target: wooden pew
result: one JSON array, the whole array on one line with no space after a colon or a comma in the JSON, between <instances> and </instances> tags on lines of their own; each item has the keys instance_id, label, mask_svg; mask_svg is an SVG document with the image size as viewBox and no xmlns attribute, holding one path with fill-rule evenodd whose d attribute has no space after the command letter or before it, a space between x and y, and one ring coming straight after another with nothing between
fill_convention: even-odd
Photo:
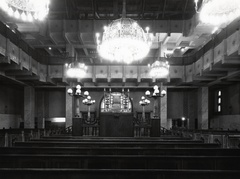
<instances>
[{"instance_id":1,"label":"wooden pew","mask_svg":"<svg viewBox=\"0 0 240 179\"><path fill-rule=\"evenodd\" d=\"M164 169L106 169L31 169L25 168L27 169L12 169L7 168L5 169L0 169L0 178L9 179L20 179L18 178L25 179L51 179L55 178L60 179L102 179L144 179L148 178L155 179L239 179L240 174L239 170L226 171L218 170L213 171L207 170L186 170Z\"/></svg>"},{"instance_id":2,"label":"wooden pew","mask_svg":"<svg viewBox=\"0 0 240 179\"><path fill-rule=\"evenodd\" d=\"M238 149L233 149L211 148L163 148L141 147L123 147L119 148L107 147L39 147L0 147L0 154L65 154L94 155L172 155L199 156L240 156L240 150Z\"/></svg>"},{"instance_id":3,"label":"wooden pew","mask_svg":"<svg viewBox=\"0 0 240 179\"><path fill-rule=\"evenodd\" d=\"M66 168L99 169L175 169L184 170L188 169L201 170L240 170L240 156L194 156L174 155L176 156L168 155L162 155L164 156L156 155L73 155L63 154L59 155L53 154L0 154L0 168Z\"/></svg>"},{"instance_id":4,"label":"wooden pew","mask_svg":"<svg viewBox=\"0 0 240 179\"><path fill-rule=\"evenodd\" d=\"M177 142L179 141L171 142L167 142L163 141L159 142L153 141L155 142L140 142L142 141L136 142L87 142L64 142L58 141L60 142L50 141L30 141L26 142L15 142L15 146L30 147L144 147L163 148L216 148L220 146L217 144L198 143L192 142Z\"/></svg>"}]
</instances>

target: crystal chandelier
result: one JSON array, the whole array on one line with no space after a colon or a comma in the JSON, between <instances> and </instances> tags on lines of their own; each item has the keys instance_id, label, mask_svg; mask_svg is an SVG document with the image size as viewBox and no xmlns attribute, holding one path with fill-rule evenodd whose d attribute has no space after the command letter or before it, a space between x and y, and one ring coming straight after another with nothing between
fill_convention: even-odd
<instances>
[{"instance_id":1,"label":"crystal chandelier","mask_svg":"<svg viewBox=\"0 0 240 179\"><path fill-rule=\"evenodd\" d=\"M46 16L48 14L49 8L49 0L1 0L0 7L5 11L11 16L24 21L33 21L34 19L37 20L43 20Z\"/></svg>"},{"instance_id":2,"label":"crystal chandelier","mask_svg":"<svg viewBox=\"0 0 240 179\"><path fill-rule=\"evenodd\" d=\"M84 63L79 63L81 62L74 61L74 62L67 64L66 65L66 73L68 77L73 78L82 78L86 75L87 71L87 65L86 67Z\"/></svg>"},{"instance_id":3,"label":"crystal chandelier","mask_svg":"<svg viewBox=\"0 0 240 179\"><path fill-rule=\"evenodd\" d=\"M156 60L158 61L155 61L152 65L148 65L150 69L150 75L151 77L160 78L166 77L169 73L169 66L168 61Z\"/></svg>"},{"instance_id":4,"label":"crystal chandelier","mask_svg":"<svg viewBox=\"0 0 240 179\"><path fill-rule=\"evenodd\" d=\"M139 60L145 57L148 53L150 49L152 38L153 35L149 33L149 27L146 28L146 34L144 31L137 23L134 19L126 18L126 4L125 0L123 2L123 13L122 18L115 20L107 26L104 27L104 33L103 31L102 41L99 40L100 35L98 32L96 35L99 55L107 60L128 63Z\"/></svg>"},{"instance_id":5,"label":"crystal chandelier","mask_svg":"<svg viewBox=\"0 0 240 179\"><path fill-rule=\"evenodd\" d=\"M238 0L203 0L201 9L200 10L200 20L205 23L208 23L214 25L220 25L226 23L228 23L240 16L240 1ZM198 0L195 0L196 8L197 11L198 9Z\"/></svg>"}]
</instances>

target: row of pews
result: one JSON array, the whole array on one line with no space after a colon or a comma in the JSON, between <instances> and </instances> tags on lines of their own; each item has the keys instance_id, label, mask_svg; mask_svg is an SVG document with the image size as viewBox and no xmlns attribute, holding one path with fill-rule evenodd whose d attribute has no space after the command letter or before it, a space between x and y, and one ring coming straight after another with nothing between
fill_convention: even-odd
<instances>
[{"instance_id":1,"label":"row of pews","mask_svg":"<svg viewBox=\"0 0 240 179\"><path fill-rule=\"evenodd\" d=\"M39 139L35 139L25 142L15 142L14 147L0 147L0 178L9 179L51 179L55 178L62 179L128 179L176 179L208 179L231 179L240 177L240 149L223 149L217 144L204 143L199 140L195 140L173 136L168 136L145 138L109 138L93 137L89 138L58 135L60 136L43 137Z\"/></svg>"}]
</instances>

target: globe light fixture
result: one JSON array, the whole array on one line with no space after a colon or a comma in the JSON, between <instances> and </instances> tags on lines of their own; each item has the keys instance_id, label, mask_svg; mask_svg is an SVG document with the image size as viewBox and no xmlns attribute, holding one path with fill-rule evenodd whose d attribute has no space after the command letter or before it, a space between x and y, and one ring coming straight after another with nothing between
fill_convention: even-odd
<instances>
[{"instance_id":1,"label":"globe light fixture","mask_svg":"<svg viewBox=\"0 0 240 179\"><path fill-rule=\"evenodd\" d=\"M103 58L107 60L119 62L128 63L142 59L147 56L148 52L149 52L153 35L149 33L149 27L146 28L146 32L141 28L135 20L126 17L126 4L125 0L123 2L123 11L122 18L115 20L107 26L104 27L104 33L103 31L102 41L99 40L101 34L97 33L96 35L99 55Z\"/></svg>"},{"instance_id":2,"label":"globe light fixture","mask_svg":"<svg viewBox=\"0 0 240 179\"><path fill-rule=\"evenodd\" d=\"M228 23L240 16L240 1L238 0L203 0L202 5L199 11L200 15L200 20L204 23L206 23L214 25L218 25L218 26L222 24ZM195 0L195 7L198 13L198 0Z\"/></svg>"},{"instance_id":3,"label":"globe light fixture","mask_svg":"<svg viewBox=\"0 0 240 179\"><path fill-rule=\"evenodd\" d=\"M86 98L81 102L85 105L91 106L89 105L95 104L95 100L91 100L91 96L87 96L87 98Z\"/></svg>"},{"instance_id":4,"label":"globe light fixture","mask_svg":"<svg viewBox=\"0 0 240 179\"><path fill-rule=\"evenodd\" d=\"M161 98L165 96L167 92L165 90L161 90L162 82L160 86L160 87L156 85L153 87L154 90L151 96L151 93L148 89L145 93L146 97L149 98L154 98L154 104L153 113L153 117L156 118L158 117L158 111L157 113L158 107L157 98Z\"/></svg>"},{"instance_id":5,"label":"globe light fixture","mask_svg":"<svg viewBox=\"0 0 240 179\"><path fill-rule=\"evenodd\" d=\"M87 71L87 65L86 67L84 63L80 63L75 61L76 62L74 62L67 64L66 65L66 75L71 78L82 78L86 75Z\"/></svg>"},{"instance_id":6,"label":"globe light fixture","mask_svg":"<svg viewBox=\"0 0 240 179\"><path fill-rule=\"evenodd\" d=\"M162 78L166 77L169 73L169 66L168 61L156 60L158 61L155 61L151 66L149 63L148 67L150 68L150 76L153 77L158 78Z\"/></svg>"},{"instance_id":7,"label":"globe light fixture","mask_svg":"<svg viewBox=\"0 0 240 179\"><path fill-rule=\"evenodd\" d=\"M139 100L139 105L143 106L142 107L142 121L145 122L146 122L145 113L145 106L149 105L150 104L150 100L146 99L145 96L142 96L140 102Z\"/></svg>"},{"instance_id":8,"label":"globe light fixture","mask_svg":"<svg viewBox=\"0 0 240 179\"><path fill-rule=\"evenodd\" d=\"M95 100L93 100L92 101L91 96L88 95L87 98L83 99L82 104L83 102L83 104L88 106L88 114L87 121L90 122L88 121L92 122L91 121L90 106L94 104L95 104Z\"/></svg>"},{"instance_id":9,"label":"globe light fixture","mask_svg":"<svg viewBox=\"0 0 240 179\"><path fill-rule=\"evenodd\" d=\"M17 19L20 19L24 21L30 21L30 22L34 20L43 20L47 15L49 11L49 0L1 0L0 7L1 8L9 14L7 15L9 15Z\"/></svg>"},{"instance_id":10,"label":"globe light fixture","mask_svg":"<svg viewBox=\"0 0 240 179\"><path fill-rule=\"evenodd\" d=\"M166 95L166 91L164 90L161 91L161 94L159 88L156 84L153 88L154 90L154 91L152 95L151 94L149 90L148 89L145 93L146 96L151 98L152 96L152 98L163 97Z\"/></svg>"},{"instance_id":11,"label":"globe light fixture","mask_svg":"<svg viewBox=\"0 0 240 179\"><path fill-rule=\"evenodd\" d=\"M75 87L69 88L67 91L67 93L71 96L75 97L76 98L75 109L75 117L81 117L80 114L80 98L83 97L84 99L88 97L89 96L89 92L87 91L85 91L82 95L81 86L82 85L78 85Z\"/></svg>"}]
</instances>

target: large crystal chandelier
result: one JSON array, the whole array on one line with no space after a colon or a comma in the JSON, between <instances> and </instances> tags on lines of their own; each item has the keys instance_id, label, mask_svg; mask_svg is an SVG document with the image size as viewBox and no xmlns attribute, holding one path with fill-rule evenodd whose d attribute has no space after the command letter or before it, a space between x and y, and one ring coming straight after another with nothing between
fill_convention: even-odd
<instances>
[{"instance_id":1,"label":"large crystal chandelier","mask_svg":"<svg viewBox=\"0 0 240 179\"><path fill-rule=\"evenodd\" d=\"M43 20L46 16L48 14L49 8L49 0L1 0L0 7L5 11L11 16L24 21L33 21L34 19L37 20Z\"/></svg>"},{"instance_id":2,"label":"large crystal chandelier","mask_svg":"<svg viewBox=\"0 0 240 179\"><path fill-rule=\"evenodd\" d=\"M158 60L157 60L151 65L149 65L150 69L150 76L153 77L158 78L162 78L166 77L169 73L169 66L168 61Z\"/></svg>"},{"instance_id":3,"label":"large crystal chandelier","mask_svg":"<svg viewBox=\"0 0 240 179\"><path fill-rule=\"evenodd\" d=\"M150 49L151 43L152 34L149 33L149 27L146 28L146 34L144 31L137 23L134 19L126 18L126 12L125 8L126 4L125 0L123 2L123 11L122 18L115 20L106 27L104 27L104 32L102 37L102 41L99 40L99 33L96 34L99 55L105 59L112 61L122 62L126 63L130 63L133 61L139 60L145 57L148 53Z\"/></svg>"},{"instance_id":4,"label":"large crystal chandelier","mask_svg":"<svg viewBox=\"0 0 240 179\"><path fill-rule=\"evenodd\" d=\"M240 16L240 1L238 0L203 0L201 9L200 10L200 20L205 23L208 23L214 25L219 25L233 21L235 19ZM198 0L195 0L196 5L196 9L198 9L197 4L198 6Z\"/></svg>"},{"instance_id":5,"label":"large crystal chandelier","mask_svg":"<svg viewBox=\"0 0 240 179\"><path fill-rule=\"evenodd\" d=\"M66 65L66 73L68 77L73 78L82 78L86 75L87 71L87 65L86 67L84 63L79 63L81 62L74 61L74 62L67 64Z\"/></svg>"}]
</instances>

